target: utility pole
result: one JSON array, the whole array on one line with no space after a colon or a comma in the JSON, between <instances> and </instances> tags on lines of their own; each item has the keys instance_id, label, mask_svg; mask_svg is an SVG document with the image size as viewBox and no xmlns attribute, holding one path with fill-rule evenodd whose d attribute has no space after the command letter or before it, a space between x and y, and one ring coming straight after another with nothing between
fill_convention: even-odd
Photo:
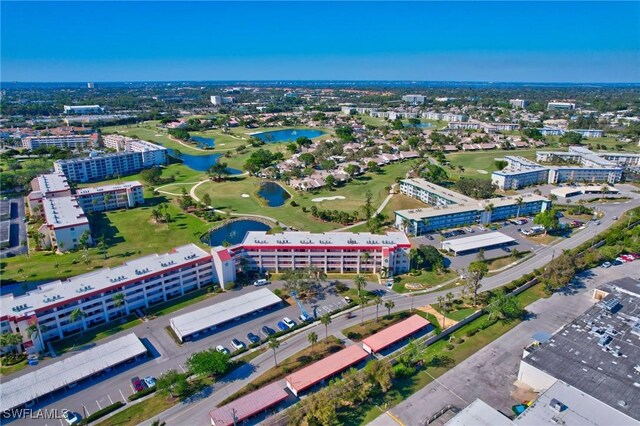
<instances>
[{"instance_id":1,"label":"utility pole","mask_svg":"<svg viewBox=\"0 0 640 426\"><path fill-rule=\"evenodd\" d=\"M235 408L232 408L233 424L235 426L237 426L237 418L236 414L237 412Z\"/></svg>"}]
</instances>

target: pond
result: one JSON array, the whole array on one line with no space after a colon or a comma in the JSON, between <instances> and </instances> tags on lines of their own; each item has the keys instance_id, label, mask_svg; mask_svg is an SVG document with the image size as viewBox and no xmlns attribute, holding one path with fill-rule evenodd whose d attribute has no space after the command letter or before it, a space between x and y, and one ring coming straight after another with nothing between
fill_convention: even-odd
<instances>
[{"instance_id":1,"label":"pond","mask_svg":"<svg viewBox=\"0 0 640 426\"><path fill-rule=\"evenodd\" d=\"M198 148L202 148L204 149L209 148L213 148L215 145L215 141L213 138L209 138L198 136L193 136L189 139L195 143Z\"/></svg>"},{"instance_id":2,"label":"pond","mask_svg":"<svg viewBox=\"0 0 640 426\"><path fill-rule=\"evenodd\" d=\"M409 123L405 123L404 127L410 127L427 128L434 127L434 125L430 123L424 123L420 122L422 123L415 125Z\"/></svg>"},{"instance_id":3,"label":"pond","mask_svg":"<svg viewBox=\"0 0 640 426\"><path fill-rule=\"evenodd\" d=\"M311 139L322 135L326 133L320 130L306 129L283 129L285 130L270 131L258 133L251 135L267 143L288 142L294 141L298 138L304 136Z\"/></svg>"},{"instance_id":4,"label":"pond","mask_svg":"<svg viewBox=\"0 0 640 426\"><path fill-rule=\"evenodd\" d=\"M266 182L261 185L261 189L258 193L259 196L263 198L267 201L269 207L278 207L283 205L290 196L288 192L278 184L274 182Z\"/></svg>"},{"instance_id":5,"label":"pond","mask_svg":"<svg viewBox=\"0 0 640 426\"><path fill-rule=\"evenodd\" d=\"M245 220L240 220L228 223L217 229L209 233L209 241L203 241L213 247L221 245L225 242L233 245L242 242L248 232L253 231L267 231L272 228L265 224L254 220L247 219Z\"/></svg>"},{"instance_id":6,"label":"pond","mask_svg":"<svg viewBox=\"0 0 640 426\"><path fill-rule=\"evenodd\" d=\"M168 153L169 155L182 161L184 165L196 171L205 172L212 166L217 163L222 154L216 154L196 155L186 154L181 152L179 157L175 157L173 149L168 149ZM241 170L229 168L230 174L235 175L244 173Z\"/></svg>"}]
</instances>

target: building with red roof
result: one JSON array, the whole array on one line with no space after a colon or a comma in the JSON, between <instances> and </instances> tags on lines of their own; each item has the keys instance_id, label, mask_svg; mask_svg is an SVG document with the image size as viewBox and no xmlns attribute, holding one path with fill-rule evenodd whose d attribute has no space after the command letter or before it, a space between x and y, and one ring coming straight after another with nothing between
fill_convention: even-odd
<instances>
[{"instance_id":1,"label":"building with red roof","mask_svg":"<svg viewBox=\"0 0 640 426\"><path fill-rule=\"evenodd\" d=\"M427 320L418 315L414 315L404 320L366 338L362 341L364 350L372 354L377 353L423 329L431 325L431 323Z\"/></svg>"},{"instance_id":2,"label":"building with red roof","mask_svg":"<svg viewBox=\"0 0 640 426\"><path fill-rule=\"evenodd\" d=\"M257 390L214 410L209 413L212 426L231 426L242 422L278 404L286 399L289 395L283 387L280 381L278 381Z\"/></svg>"}]
</instances>

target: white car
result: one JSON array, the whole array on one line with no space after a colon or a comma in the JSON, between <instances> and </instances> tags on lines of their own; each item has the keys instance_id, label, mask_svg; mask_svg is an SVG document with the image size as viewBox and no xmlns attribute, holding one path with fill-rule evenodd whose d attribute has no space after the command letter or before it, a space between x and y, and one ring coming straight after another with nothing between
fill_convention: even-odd
<instances>
[{"instance_id":1,"label":"white car","mask_svg":"<svg viewBox=\"0 0 640 426\"><path fill-rule=\"evenodd\" d=\"M601 266L601 267L606 269L607 268L611 267L612 265L611 263L607 261L608 262L604 262Z\"/></svg>"},{"instance_id":2,"label":"white car","mask_svg":"<svg viewBox=\"0 0 640 426\"><path fill-rule=\"evenodd\" d=\"M156 380L155 378L151 376L148 376L144 378L144 381L147 386L148 387L152 387L156 385Z\"/></svg>"},{"instance_id":3,"label":"white car","mask_svg":"<svg viewBox=\"0 0 640 426\"><path fill-rule=\"evenodd\" d=\"M478 225L478 229L482 231L486 231L486 228L485 227L480 225L479 227Z\"/></svg>"},{"instance_id":4,"label":"white car","mask_svg":"<svg viewBox=\"0 0 640 426\"><path fill-rule=\"evenodd\" d=\"M235 350L240 350L245 348L245 344L237 339L235 338L233 339L232 339L231 343Z\"/></svg>"},{"instance_id":5,"label":"white car","mask_svg":"<svg viewBox=\"0 0 640 426\"><path fill-rule=\"evenodd\" d=\"M228 349L221 345L217 345L216 348L217 351L228 355L231 352Z\"/></svg>"},{"instance_id":6,"label":"white car","mask_svg":"<svg viewBox=\"0 0 640 426\"><path fill-rule=\"evenodd\" d=\"M75 413L69 410L65 409L61 410L62 418L68 423L66 424L72 425L78 423L80 419L79 418Z\"/></svg>"},{"instance_id":7,"label":"white car","mask_svg":"<svg viewBox=\"0 0 640 426\"><path fill-rule=\"evenodd\" d=\"M284 324L289 328L293 328L296 324L294 321L287 317L284 317L283 320Z\"/></svg>"}]
</instances>

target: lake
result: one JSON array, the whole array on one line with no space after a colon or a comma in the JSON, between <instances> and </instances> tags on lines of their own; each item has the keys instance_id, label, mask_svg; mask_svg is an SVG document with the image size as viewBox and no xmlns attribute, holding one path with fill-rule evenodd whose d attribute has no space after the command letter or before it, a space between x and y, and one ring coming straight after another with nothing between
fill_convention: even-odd
<instances>
[{"instance_id":1,"label":"lake","mask_svg":"<svg viewBox=\"0 0 640 426\"><path fill-rule=\"evenodd\" d=\"M225 241L228 243L233 245L242 242L248 232L253 231L267 231L272 228L265 224L254 220L247 219L245 220L240 220L229 223L209 233L209 241L204 241L212 247L222 245Z\"/></svg>"},{"instance_id":2,"label":"lake","mask_svg":"<svg viewBox=\"0 0 640 426\"><path fill-rule=\"evenodd\" d=\"M184 165L196 171L205 172L212 166L217 163L219 158L223 156L222 154L212 154L198 155L186 154L182 152L178 159L182 161ZM230 168L226 169L233 175L242 174L243 172L241 170ZM168 149L168 154L173 157L177 158L174 154L174 149Z\"/></svg>"},{"instance_id":3,"label":"lake","mask_svg":"<svg viewBox=\"0 0 640 426\"><path fill-rule=\"evenodd\" d=\"M266 182L261 185L261 189L258 193L258 195L267 201L269 207L278 207L283 205L290 196L288 192L278 184L274 182Z\"/></svg>"},{"instance_id":4,"label":"lake","mask_svg":"<svg viewBox=\"0 0 640 426\"><path fill-rule=\"evenodd\" d=\"M420 123L416 125L408 124L410 123L405 123L404 127L410 127L427 128L434 127L434 125L430 123Z\"/></svg>"},{"instance_id":5,"label":"lake","mask_svg":"<svg viewBox=\"0 0 640 426\"><path fill-rule=\"evenodd\" d=\"M194 142L198 148L206 149L207 148L213 148L215 145L215 141L213 138L209 138L198 136L193 136L189 139Z\"/></svg>"},{"instance_id":6,"label":"lake","mask_svg":"<svg viewBox=\"0 0 640 426\"><path fill-rule=\"evenodd\" d=\"M267 143L288 142L294 141L298 138L304 136L311 139L322 135L326 133L320 130L306 129L286 129L282 130L270 131L258 133L251 135Z\"/></svg>"}]
</instances>

